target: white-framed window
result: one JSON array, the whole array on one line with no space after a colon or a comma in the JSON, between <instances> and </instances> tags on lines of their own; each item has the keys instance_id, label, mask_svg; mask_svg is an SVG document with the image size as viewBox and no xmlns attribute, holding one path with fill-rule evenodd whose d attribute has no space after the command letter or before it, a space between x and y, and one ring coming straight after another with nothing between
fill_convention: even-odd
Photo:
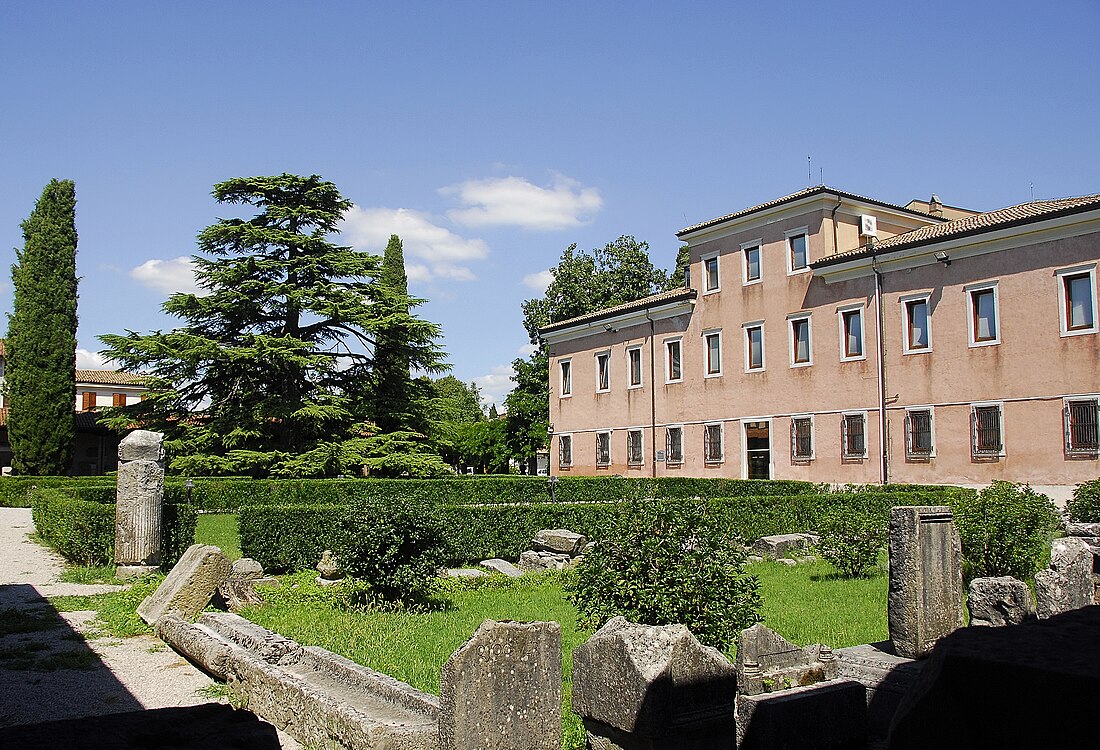
<instances>
[{"instance_id":1,"label":"white-framed window","mask_svg":"<svg viewBox=\"0 0 1100 750\"><path fill-rule=\"evenodd\" d=\"M1061 270L1057 272L1060 313L1060 330L1062 337L1098 333L1096 278L1096 265L1091 265Z\"/></svg>"},{"instance_id":2,"label":"white-framed window","mask_svg":"<svg viewBox=\"0 0 1100 750\"><path fill-rule=\"evenodd\" d=\"M627 349L628 377L628 388L637 388L643 386L642 351L641 346L632 346Z\"/></svg>"},{"instance_id":3,"label":"white-framed window","mask_svg":"<svg viewBox=\"0 0 1100 750\"><path fill-rule=\"evenodd\" d=\"M564 434L559 436L559 467L566 468L573 466L573 454L572 450L573 446L571 434Z\"/></svg>"},{"instance_id":4,"label":"white-framed window","mask_svg":"<svg viewBox=\"0 0 1100 750\"><path fill-rule=\"evenodd\" d=\"M903 352L907 354L925 353L931 351L931 312L928 294L902 296L899 300L902 306L904 325Z\"/></svg>"},{"instance_id":5,"label":"white-framed window","mask_svg":"<svg viewBox=\"0 0 1100 750\"><path fill-rule=\"evenodd\" d=\"M683 448L683 426L668 426L666 429L666 464L682 464L684 459Z\"/></svg>"},{"instance_id":6,"label":"white-framed window","mask_svg":"<svg viewBox=\"0 0 1100 750\"><path fill-rule=\"evenodd\" d=\"M572 393L572 372L570 359L559 360L560 386L560 397L570 397Z\"/></svg>"},{"instance_id":7,"label":"white-framed window","mask_svg":"<svg viewBox=\"0 0 1100 750\"><path fill-rule=\"evenodd\" d=\"M1001 457L1005 455L1003 420L1003 403L980 403L971 405L971 439L972 457L977 458Z\"/></svg>"},{"instance_id":8,"label":"white-framed window","mask_svg":"<svg viewBox=\"0 0 1100 750\"><path fill-rule=\"evenodd\" d=\"M867 420L865 411L855 413L844 413L841 417L841 447L842 459L849 460L867 458L867 440L866 432Z\"/></svg>"},{"instance_id":9,"label":"white-framed window","mask_svg":"<svg viewBox=\"0 0 1100 750\"><path fill-rule=\"evenodd\" d=\"M789 337L789 351L791 367L803 367L812 365L812 349L811 318L810 314L795 314L788 317Z\"/></svg>"},{"instance_id":10,"label":"white-framed window","mask_svg":"<svg viewBox=\"0 0 1100 750\"><path fill-rule=\"evenodd\" d=\"M1063 408L1065 444L1066 457L1087 457L1096 458L1100 453L1100 398L1094 396L1084 397L1065 398Z\"/></svg>"},{"instance_id":11,"label":"white-framed window","mask_svg":"<svg viewBox=\"0 0 1100 750\"><path fill-rule=\"evenodd\" d=\"M794 463L804 463L814 460L813 419L813 415L791 416L791 458Z\"/></svg>"},{"instance_id":12,"label":"white-framed window","mask_svg":"<svg viewBox=\"0 0 1100 750\"><path fill-rule=\"evenodd\" d=\"M922 461L935 456L934 421L934 409L930 406L925 407L911 407L906 409L905 416L905 446L907 459L912 460Z\"/></svg>"},{"instance_id":13,"label":"white-framed window","mask_svg":"<svg viewBox=\"0 0 1100 750\"><path fill-rule=\"evenodd\" d=\"M711 293L720 291L719 260L717 253L701 258L703 273L704 293Z\"/></svg>"},{"instance_id":14,"label":"white-framed window","mask_svg":"<svg viewBox=\"0 0 1100 750\"><path fill-rule=\"evenodd\" d=\"M763 321L754 321L743 324L745 343L745 372L751 372L761 371L765 369L765 355Z\"/></svg>"},{"instance_id":15,"label":"white-framed window","mask_svg":"<svg viewBox=\"0 0 1100 750\"><path fill-rule=\"evenodd\" d=\"M787 274L791 275L809 271L808 228L804 227L796 230L785 232L787 255Z\"/></svg>"},{"instance_id":16,"label":"white-framed window","mask_svg":"<svg viewBox=\"0 0 1100 750\"><path fill-rule=\"evenodd\" d=\"M864 307L863 303L837 308L840 339L840 349L841 361L865 360Z\"/></svg>"},{"instance_id":17,"label":"white-framed window","mask_svg":"<svg viewBox=\"0 0 1100 750\"><path fill-rule=\"evenodd\" d=\"M682 342L681 338L665 339L666 363L666 383L682 382L683 376L682 347Z\"/></svg>"},{"instance_id":18,"label":"white-framed window","mask_svg":"<svg viewBox=\"0 0 1100 750\"><path fill-rule=\"evenodd\" d=\"M707 331L703 332L704 346L705 377L716 377L722 375L721 331Z\"/></svg>"},{"instance_id":19,"label":"white-framed window","mask_svg":"<svg viewBox=\"0 0 1100 750\"><path fill-rule=\"evenodd\" d=\"M721 423L715 423L704 425L704 459L707 464L715 464L722 463L724 458L723 453L723 428Z\"/></svg>"},{"instance_id":20,"label":"white-framed window","mask_svg":"<svg viewBox=\"0 0 1100 750\"><path fill-rule=\"evenodd\" d=\"M644 463L643 442L643 430L629 430L627 434L627 449L628 465L635 466L639 466Z\"/></svg>"},{"instance_id":21,"label":"white-framed window","mask_svg":"<svg viewBox=\"0 0 1100 750\"><path fill-rule=\"evenodd\" d=\"M607 392L610 390L610 363L611 355L610 351L600 352L595 354L596 366L596 393Z\"/></svg>"},{"instance_id":22,"label":"white-framed window","mask_svg":"<svg viewBox=\"0 0 1100 750\"><path fill-rule=\"evenodd\" d=\"M596 465L604 467L611 465L611 431L596 432L595 439Z\"/></svg>"},{"instance_id":23,"label":"white-framed window","mask_svg":"<svg viewBox=\"0 0 1100 750\"><path fill-rule=\"evenodd\" d=\"M999 311L997 285L996 281L963 287L967 301L969 346L974 347L1000 344Z\"/></svg>"},{"instance_id":24,"label":"white-framed window","mask_svg":"<svg viewBox=\"0 0 1100 750\"><path fill-rule=\"evenodd\" d=\"M762 255L761 251L762 243L760 239L752 242L742 244L741 247L743 272L742 277L743 281L743 285L747 285L757 283L762 280Z\"/></svg>"}]
</instances>

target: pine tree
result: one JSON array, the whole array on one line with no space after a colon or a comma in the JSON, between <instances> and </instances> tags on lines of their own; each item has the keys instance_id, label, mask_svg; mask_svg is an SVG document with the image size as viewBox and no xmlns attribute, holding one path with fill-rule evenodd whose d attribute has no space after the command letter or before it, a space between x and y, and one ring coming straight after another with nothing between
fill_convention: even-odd
<instances>
[{"instance_id":1,"label":"pine tree","mask_svg":"<svg viewBox=\"0 0 1100 750\"><path fill-rule=\"evenodd\" d=\"M5 350L7 362L6 380L11 405L7 430L13 453L13 470L16 474L58 475L70 472L75 434L75 361L77 314L75 187L72 181L54 179L46 186L30 217L21 224L25 243L12 268L14 300Z\"/></svg>"},{"instance_id":2,"label":"pine tree","mask_svg":"<svg viewBox=\"0 0 1100 750\"><path fill-rule=\"evenodd\" d=\"M370 421L369 402L378 367L386 367L383 341L396 342L407 364L429 373L443 370L443 354L435 342L441 332L439 326L410 315L408 297L382 282L381 259L329 241L350 204L333 185L318 178L285 174L273 177L238 178L215 185L213 195L219 202L252 205L260 212L250 219L222 219L199 234L199 251L210 257L193 256L201 294L176 293L164 305L165 311L187 322L169 333L106 335L104 354L130 371L147 370L152 393L141 403L112 412L108 421L116 425L136 420L153 429L167 430L173 470L197 474L242 473L287 476L328 476L356 471L365 464L386 472L422 475L449 471L437 456L420 454L405 434L381 440ZM417 454L403 466L393 455Z\"/></svg>"}]
</instances>

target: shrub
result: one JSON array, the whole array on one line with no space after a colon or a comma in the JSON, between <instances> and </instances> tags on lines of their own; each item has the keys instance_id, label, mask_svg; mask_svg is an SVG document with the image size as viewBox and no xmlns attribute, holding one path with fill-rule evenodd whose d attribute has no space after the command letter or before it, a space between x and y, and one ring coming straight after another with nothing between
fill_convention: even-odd
<instances>
[{"instance_id":1,"label":"shrub","mask_svg":"<svg viewBox=\"0 0 1100 750\"><path fill-rule=\"evenodd\" d=\"M817 529L820 535L818 551L823 558L837 569L842 576L849 578L866 576L877 564L879 555L887 539L887 527L882 518L860 509L855 509L845 512L831 512L820 518Z\"/></svg>"},{"instance_id":2,"label":"shrub","mask_svg":"<svg viewBox=\"0 0 1100 750\"><path fill-rule=\"evenodd\" d=\"M314 568L320 560L324 549L333 549L336 536L335 532L343 506L325 504L321 505L247 505L241 508L238 520L241 550L243 555L258 560L266 571L283 572Z\"/></svg>"},{"instance_id":3,"label":"shrub","mask_svg":"<svg viewBox=\"0 0 1100 750\"><path fill-rule=\"evenodd\" d=\"M1100 523L1100 479L1082 482L1075 487L1072 498L1068 504L1070 521L1076 523Z\"/></svg>"},{"instance_id":4,"label":"shrub","mask_svg":"<svg viewBox=\"0 0 1100 750\"><path fill-rule=\"evenodd\" d=\"M334 553L338 564L348 575L363 579L370 587L372 593L389 602L416 603L427 600L438 570L445 560L446 543L443 526L434 506L414 497L397 495L384 502L371 498L360 500L349 506L341 516Z\"/></svg>"},{"instance_id":5,"label":"shrub","mask_svg":"<svg viewBox=\"0 0 1100 750\"><path fill-rule=\"evenodd\" d=\"M978 577L1005 576L1027 579L1046 565L1051 541L1061 525L1059 512L1050 498L1033 490L1029 486L995 481L973 497L961 497L953 506L955 520L960 536L967 580Z\"/></svg>"},{"instance_id":6,"label":"shrub","mask_svg":"<svg viewBox=\"0 0 1100 750\"><path fill-rule=\"evenodd\" d=\"M684 623L701 642L729 650L740 630L758 620L761 604L758 579L744 573L745 552L734 533L728 516L714 512L704 501L683 500L679 501L641 501L621 506L608 528L578 567L576 581L567 588L586 625L596 627L614 615L622 615L631 621L654 625Z\"/></svg>"}]
</instances>

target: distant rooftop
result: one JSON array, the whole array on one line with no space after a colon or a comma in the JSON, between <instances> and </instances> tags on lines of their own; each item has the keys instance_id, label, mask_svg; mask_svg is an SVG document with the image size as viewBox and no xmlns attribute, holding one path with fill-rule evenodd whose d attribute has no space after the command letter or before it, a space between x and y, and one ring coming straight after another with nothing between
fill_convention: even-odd
<instances>
[{"instance_id":1,"label":"distant rooftop","mask_svg":"<svg viewBox=\"0 0 1100 750\"><path fill-rule=\"evenodd\" d=\"M658 305L695 299L698 292L694 289L682 287L672 290L663 292L630 302L552 323L540 329L540 332L551 332L571 327L580 324L631 312L638 311Z\"/></svg>"},{"instance_id":2,"label":"distant rooftop","mask_svg":"<svg viewBox=\"0 0 1100 750\"><path fill-rule=\"evenodd\" d=\"M75 374L76 382L80 384L138 386L144 386L146 381L143 376L112 370L92 370L76 369Z\"/></svg>"}]
</instances>

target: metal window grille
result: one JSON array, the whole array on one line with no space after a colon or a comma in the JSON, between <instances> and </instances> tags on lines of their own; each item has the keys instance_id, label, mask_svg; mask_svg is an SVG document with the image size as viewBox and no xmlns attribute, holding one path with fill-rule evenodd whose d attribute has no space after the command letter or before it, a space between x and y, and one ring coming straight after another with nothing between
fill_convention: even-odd
<instances>
[{"instance_id":1,"label":"metal window grille","mask_svg":"<svg viewBox=\"0 0 1100 750\"><path fill-rule=\"evenodd\" d=\"M610 465L610 433L605 432L596 434L596 462L597 466L606 466Z\"/></svg>"},{"instance_id":2,"label":"metal window grille","mask_svg":"<svg viewBox=\"0 0 1100 750\"><path fill-rule=\"evenodd\" d=\"M791 426L791 434L792 456L795 460L809 460L813 458L812 441L812 420L808 417L792 419Z\"/></svg>"},{"instance_id":3,"label":"metal window grille","mask_svg":"<svg viewBox=\"0 0 1100 750\"><path fill-rule=\"evenodd\" d=\"M643 456L642 447L643 437L641 431L630 431L628 434L628 464L633 465L641 465L643 462Z\"/></svg>"},{"instance_id":4,"label":"metal window grille","mask_svg":"<svg viewBox=\"0 0 1100 750\"><path fill-rule=\"evenodd\" d=\"M1002 416L1000 406L995 406L974 407L971 414L972 428L972 452L974 456L999 456L1003 449L1002 426Z\"/></svg>"},{"instance_id":5,"label":"metal window grille","mask_svg":"<svg viewBox=\"0 0 1100 750\"><path fill-rule=\"evenodd\" d=\"M866 454L865 423L865 417L862 413L854 415L844 415L841 422L842 432L842 457L846 459L855 458L864 458Z\"/></svg>"},{"instance_id":6,"label":"metal window grille","mask_svg":"<svg viewBox=\"0 0 1100 750\"><path fill-rule=\"evenodd\" d=\"M1067 454L1095 454L1100 452L1100 410L1096 399L1068 401L1064 408L1065 428L1065 446Z\"/></svg>"},{"instance_id":7,"label":"metal window grille","mask_svg":"<svg viewBox=\"0 0 1100 750\"><path fill-rule=\"evenodd\" d=\"M683 459L682 445L682 428L666 428L666 463L682 463Z\"/></svg>"},{"instance_id":8,"label":"metal window grille","mask_svg":"<svg viewBox=\"0 0 1100 750\"><path fill-rule=\"evenodd\" d=\"M932 447L931 411L926 410L907 411L906 418L906 441L907 454L912 457L926 457L931 455Z\"/></svg>"},{"instance_id":9,"label":"metal window grille","mask_svg":"<svg viewBox=\"0 0 1100 750\"><path fill-rule=\"evenodd\" d=\"M706 462L719 462L723 460L722 441L722 433L720 425L706 425L704 433L704 456Z\"/></svg>"},{"instance_id":10,"label":"metal window grille","mask_svg":"<svg viewBox=\"0 0 1100 750\"><path fill-rule=\"evenodd\" d=\"M559 439L559 466L572 466L572 436L561 436Z\"/></svg>"}]
</instances>

